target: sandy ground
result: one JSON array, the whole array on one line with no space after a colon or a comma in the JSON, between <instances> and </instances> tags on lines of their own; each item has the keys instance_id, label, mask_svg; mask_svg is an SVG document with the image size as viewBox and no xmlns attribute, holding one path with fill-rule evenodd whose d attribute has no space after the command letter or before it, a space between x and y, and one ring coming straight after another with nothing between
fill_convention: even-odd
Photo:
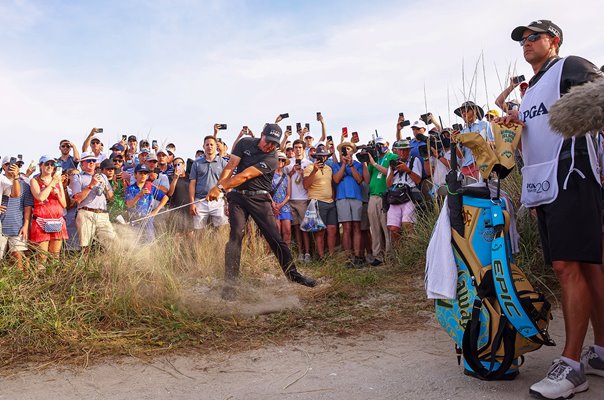
<instances>
[{"instance_id":1,"label":"sandy ground","mask_svg":"<svg viewBox=\"0 0 604 400\"><path fill-rule=\"evenodd\" d=\"M0 379L0 399L171 399L347 399L527 399L529 385L542 378L552 360L560 353L560 347L545 348L529 354L518 378L511 382L484 382L464 376L456 360L452 342L440 328L432 323L421 330L412 332L380 332L353 338L310 337L279 346L271 346L257 350L233 354L189 355L161 356L151 361L129 358L81 369L52 368L39 371L28 370ZM590 376L589 380L591 387L588 392L577 395L577 399L604 399L604 378ZM552 336L558 343L562 343L563 326L559 317L551 325Z\"/></svg>"}]
</instances>

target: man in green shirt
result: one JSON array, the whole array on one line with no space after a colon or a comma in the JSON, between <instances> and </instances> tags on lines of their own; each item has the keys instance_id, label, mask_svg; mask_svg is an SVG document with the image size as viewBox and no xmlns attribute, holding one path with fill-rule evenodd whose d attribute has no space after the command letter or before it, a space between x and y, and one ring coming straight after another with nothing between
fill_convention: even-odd
<instances>
[{"instance_id":1,"label":"man in green shirt","mask_svg":"<svg viewBox=\"0 0 604 400\"><path fill-rule=\"evenodd\" d=\"M375 143L378 155L377 161L369 154L369 162L363 163L363 168L364 180L369 186L369 191L368 216L372 241L372 252L375 259L371 264L373 266L378 266L382 264L386 254L390 251L391 246L390 235L386 222L386 214L383 210L382 203L382 194L387 191L386 179L388 174L389 161L398 158L396 154L389 152L386 140L380 137L376 137Z\"/></svg>"}]
</instances>

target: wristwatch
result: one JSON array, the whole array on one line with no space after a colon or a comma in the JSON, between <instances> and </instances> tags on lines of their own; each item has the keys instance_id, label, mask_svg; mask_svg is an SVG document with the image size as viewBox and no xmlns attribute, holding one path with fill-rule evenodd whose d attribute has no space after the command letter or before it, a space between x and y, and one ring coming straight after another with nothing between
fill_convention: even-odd
<instances>
[{"instance_id":1,"label":"wristwatch","mask_svg":"<svg viewBox=\"0 0 604 400\"><path fill-rule=\"evenodd\" d=\"M217 188L224 194L226 194L226 190L223 186L223 185L219 183L219 184L216 185Z\"/></svg>"}]
</instances>

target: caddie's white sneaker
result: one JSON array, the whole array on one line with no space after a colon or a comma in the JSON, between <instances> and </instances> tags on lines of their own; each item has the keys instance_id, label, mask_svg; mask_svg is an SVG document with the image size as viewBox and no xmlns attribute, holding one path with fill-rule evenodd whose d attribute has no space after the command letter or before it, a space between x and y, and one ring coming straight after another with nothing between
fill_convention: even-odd
<instances>
[{"instance_id":1,"label":"caddie's white sneaker","mask_svg":"<svg viewBox=\"0 0 604 400\"><path fill-rule=\"evenodd\" d=\"M596 375L604 377L604 360L594 350L593 346L589 346L586 351L585 350L581 356L581 363L583 366L585 373L591 375Z\"/></svg>"},{"instance_id":2,"label":"caddie's white sneaker","mask_svg":"<svg viewBox=\"0 0 604 400\"><path fill-rule=\"evenodd\" d=\"M531 386L529 393L535 397L545 399L568 399L574 396L574 394L588 390L589 386L584 373L576 371L562 360L555 360L544 379Z\"/></svg>"}]
</instances>

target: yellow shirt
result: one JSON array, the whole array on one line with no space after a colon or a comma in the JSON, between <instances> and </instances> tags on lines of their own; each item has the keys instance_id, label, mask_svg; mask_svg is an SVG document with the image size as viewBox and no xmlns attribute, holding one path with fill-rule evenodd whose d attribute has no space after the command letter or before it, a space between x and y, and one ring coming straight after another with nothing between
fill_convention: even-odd
<instances>
[{"instance_id":1,"label":"yellow shirt","mask_svg":"<svg viewBox=\"0 0 604 400\"><path fill-rule=\"evenodd\" d=\"M314 175L314 179L312 185L308 189L308 198L330 203L333 202L332 174L332 169L326 164L323 169L319 169ZM304 169L304 177L310 176L314 166L312 164Z\"/></svg>"}]
</instances>

